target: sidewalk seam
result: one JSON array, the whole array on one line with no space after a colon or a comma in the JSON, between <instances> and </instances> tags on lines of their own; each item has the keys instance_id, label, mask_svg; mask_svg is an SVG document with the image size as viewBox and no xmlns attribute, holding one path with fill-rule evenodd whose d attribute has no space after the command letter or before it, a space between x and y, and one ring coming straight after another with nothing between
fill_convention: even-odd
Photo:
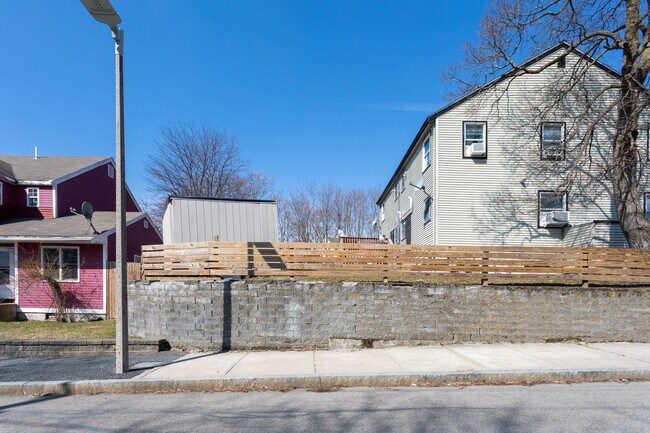
<instances>
[{"instance_id":1,"label":"sidewalk seam","mask_svg":"<svg viewBox=\"0 0 650 433\"><path fill-rule=\"evenodd\" d=\"M598 350L607 353L638 361L650 365L650 362L646 361L647 360L640 359L630 356L613 352L610 351L602 348L594 347L587 345L590 343L585 343L584 346L594 350Z\"/></svg>"}]
</instances>

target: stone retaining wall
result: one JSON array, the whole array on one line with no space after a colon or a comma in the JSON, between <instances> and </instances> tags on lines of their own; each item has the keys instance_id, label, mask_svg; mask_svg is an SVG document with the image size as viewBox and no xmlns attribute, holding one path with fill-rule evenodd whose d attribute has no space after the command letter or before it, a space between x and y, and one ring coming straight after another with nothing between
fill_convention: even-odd
<instances>
[{"instance_id":1,"label":"stone retaining wall","mask_svg":"<svg viewBox=\"0 0 650 433\"><path fill-rule=\"evenodd\" d=\"M43 356L99 355L111 354L115 354L115 339L102 339L100 340L0 340L0 359L24 357ZM129 340L129 351L133 353L154 353L164 350L169 350L170 348L167 341L153 341Z\"/></svg>"},{"instance_id":2,"label":"stone retaining wall","mask_svg":"<svg viewBox=\"0 0 650 433\"><path fill-rule=\"evenodd\" d=\"M292 282L233 282L176 283L131 283L129 287L130 333L148 339L166 339L175 347L229 348L240 349L327 347L331 341L357 341L362 347L396 344L424 344L436 342L540 342L572 339L584 341L627 341L650 342L650 292L645 288L580 288L558 287L393 285L373 283Z\"/></svg>"}]
</instances>

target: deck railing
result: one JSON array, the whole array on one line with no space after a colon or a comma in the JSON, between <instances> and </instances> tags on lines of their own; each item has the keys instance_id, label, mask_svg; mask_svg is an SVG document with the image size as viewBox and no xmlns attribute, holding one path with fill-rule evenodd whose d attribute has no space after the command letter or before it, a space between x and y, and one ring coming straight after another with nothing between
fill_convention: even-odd
<instances>
[{"instance_id":1,"label":"deck railing","mask_svg":"<svg viewBox=\"0 0 650 433\"><path fill-rule=\"evenodd\" d=\"M224 276L265 277L341 278L364 281L411 281L470 280L484 283L508 280L523 284L558 283L643 284L650 283L650 250L593 248L437 246L376 244L318 243L276 243L254 242L246 243L207 242L182 244L145 246L142 250L142 267L144 279L154 281L193 280L209 280Z\"/></svg>"}]
</instances>

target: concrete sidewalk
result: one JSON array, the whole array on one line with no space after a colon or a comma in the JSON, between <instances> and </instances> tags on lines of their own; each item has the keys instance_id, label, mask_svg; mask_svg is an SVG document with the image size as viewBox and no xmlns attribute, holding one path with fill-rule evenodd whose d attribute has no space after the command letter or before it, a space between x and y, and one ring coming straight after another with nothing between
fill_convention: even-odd
<instances>
[{"instance_id":1,"label":"concrete sidewalk","mask_svg":"<svg viewBox=\"0 0 650 433\"><path fill-rule=\"evenodd\" d=\"M326 350L304 351L232 351L224 353L204 353L187 355L167 364L150 369L132 379L26 382L0 382L0 395L88 394L111 393L245 391L266 390L319 389L368 386L380 387L503 384L571 383L622 380L650 380L650 344L622 343L579 344L575 343L555 343L551 344L462 344L421 347L400 347L351 351Z\"/></svg>"},{"instance_id":2,"label":"concrete sidewalk","mask_svg":"<svg viewBox=\"0 0 650 433\"><path fill-rule=\"evenodd\" d=\"M493 373L509 373L520 377L522 373L534 372L537 376L555 372L578 370L584 372L594 371L639 372L650 375L650 344L624 343L599 343L587 344L563 343L516 344L503 343L499 344L463 344L417 347L399 347L350 351L329 351L325 350L305 351L232 351L224 353L190 354L180 358L170 364L158 367L139 375L135 379L160 380L188 380L273 378L286 377L309 377L349 375L387 375L448 374L456 377L460 374Z\"/></svg>"}]
</instances>

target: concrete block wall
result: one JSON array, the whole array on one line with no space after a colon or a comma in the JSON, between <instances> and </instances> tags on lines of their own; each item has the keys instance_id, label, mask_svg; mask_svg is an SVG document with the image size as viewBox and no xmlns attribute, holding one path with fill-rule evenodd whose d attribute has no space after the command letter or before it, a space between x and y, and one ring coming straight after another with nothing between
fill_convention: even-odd
<instances>
[{"instance_id":1,"label":"concrete block wall","mask_svg":"<svg viewBox=\"0 0 650 433\"><path fill-rule=\"evenodd\" d=\"M130 333L146 339L166 339L175 347L226 348L243 349L327 347L331 339L366 340L365 345L422 344L441 342L540 342L573 339L584 341L631 341L650 342L650 292L645 288L582 288L556 287L395 285L374 283L296 282L259 282L235 281L194 283L136 282L129 285L129 307Z\"/></svg>"}]
</instances>

